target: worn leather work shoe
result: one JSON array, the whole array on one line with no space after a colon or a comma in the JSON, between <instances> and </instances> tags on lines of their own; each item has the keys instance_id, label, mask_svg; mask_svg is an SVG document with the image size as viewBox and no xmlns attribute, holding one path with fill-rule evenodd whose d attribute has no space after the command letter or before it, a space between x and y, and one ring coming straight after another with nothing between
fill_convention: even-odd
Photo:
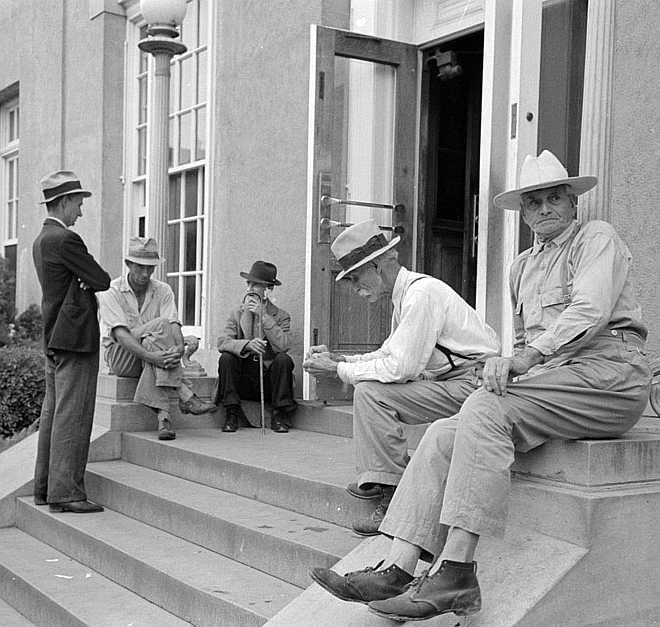
<instances>
[{"instance_id":1,"label":"worn leather work shoe","mask_svg":"<svg viewBox=\"0 0 660 627\"><path fill-rule=\"evenodd\" d=\"M369 610L377 615L400 622L425 620L432 617L451 612L459 616L464 616L476 613L481 610L481 597L479 585L476 576L476 562L466 563L443 560L439 570L431 576L424 574L399 596L369 603Z\"/></svg>"},{"instance_id":2,"label":"worn leather work shoe","mask_svg":"<svg viewBox=\"0 0 660 627\"><path fill-rule=\"evenodd\" d=\"M241 422L245 421L247 420L243 411L240 405L230 405L226 407L226 415L225 422L221 431L229 433L237 431Z\"/></svg>"},{"instance_id":3,"label":"worn leather work shoe","mask_svg":"<svg viewBox=\"0 0 660 627\"><path fill-rule=\"evenodd\" d=\"M369 484L365 484L361 487L358 486L357 482L352 482L346 486L346 490L351 496L365 500L373 500L382 499L383 495L383 485L378 483Z\"/></svg>"},{"instance_id":4,"label":"worn leather work shoe","mask_svg":"<svg viewBox=\"0 0 660 627\"><path fill-rule=\"evenodd\" d=\"M378 570L384 561L380 561L375 567L368 567L362 570L350 572L342 576L329 569L323 568L315 568L310 571L311 578L322 587L336 597L344 601L357 602L365 604L375 600L384 599L399 595L403 592L406 586L413 580L412 576L394 564L383 570Z\"/></svg>"},{"instance_id":5,"label":"worn leather work shoe","mask_svg":"<svg viewBox=\"0 0 660 627\"><path fill-rule=\"evenodd\" d=\"M395 486L387 486L383 485L381 501L373 512L367 517L359 519L353 522L352 528L355 533L362 536L371 536L378 535L379 531L379 527L385 516L395 490Z\"/></svg>"},{"instance_id":6,"label":"worn leather work shoe","mask_svg":"<svg viewBox=\"0 0 660 627\"><path fill-rule=\"evenodd\" d=\"M276 433L288 433L289 427L283 414L280 410L273 410L271 418L271 430Z\"/></svg>"},{"instance_id":7,"label":"worn leather work shoe","mask_svg":"<svg viewBox=\"0 0 660 627\"><path fill-rule=\"evenodd\" d=\"M173 429L168 415L164 414L162 416L159 412L158 419L158 439L163 441L174 440L176 437L175 431Z\"/></svg>"},{"instance_id":8,"label":"worn leather work shoe","mask_svg":"<svg viewBox=\"0 0 660 627\"><path fill-rule=\"evenodd\" d=\"M179 399L179 408L182 413L189 414L198 415L215 411L218 408L212 403L203 401L194 394L189 400L185 401Z\"/></svg>"},{"instance_id":9,"label":"worn leather work shoe","mask_svg":"<svg viewBox=\"0 0 660 627\"><path fill-rule=\"evenodd\" d=\"M104 508L100 505L84 500L69 502L61 503L52 503L48 506L50 511L60 513L66 512L75 513L95 513L104 511Z\"/></svg>"}]
</instances>

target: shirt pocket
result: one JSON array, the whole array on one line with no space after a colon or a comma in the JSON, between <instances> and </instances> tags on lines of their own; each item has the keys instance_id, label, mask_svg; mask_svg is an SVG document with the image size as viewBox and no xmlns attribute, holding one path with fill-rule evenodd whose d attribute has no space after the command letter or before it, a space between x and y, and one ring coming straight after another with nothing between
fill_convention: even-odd
<instances>
[{"instance_id":1,"label":"shirt pocket","mask_svg":"<svg viewBox=\"0 0 660 627\"><path fill-rule=\"evenodd\" d=\"M539 300L541 308L542 323L546 330L553 324L570 302L570 296L560 287L554 287L543 290L539 296Z\"/></svg>"}]
</instances>

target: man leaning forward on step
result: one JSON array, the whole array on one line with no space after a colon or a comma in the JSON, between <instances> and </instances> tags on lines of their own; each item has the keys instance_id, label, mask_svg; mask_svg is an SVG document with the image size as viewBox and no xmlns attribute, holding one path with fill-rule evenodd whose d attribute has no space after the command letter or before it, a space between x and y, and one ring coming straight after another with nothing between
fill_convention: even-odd
<instances>
[{"instance_id":1,"label":"man leaning forward on step","mask_svg":"<svg viewBox=\"0 0 660 627\"><path fill-rule=\"evenodd\" d=\"M454 415L468 396L481 384L479 378L485 358L498 354L499 343L495 333L465 301L445 283L427 275L411 272L399 264L394 248L401 239L397 236L388 242L372 219L348 228L334 240L331 249L343 269L336 279L350 282L355 293L372 303L382 298L392 297L393 313L390 334L379 350L361 355L341 355L327 352L326 346L312 347L303 367L312 375L338 377L343 381L355 385L353 422L357 480L346 488L350 494L360 499L378 499L380 503L370 517L355 521L353 528L360 535L375 535L402 474L409 460L407 441L403 429L403 424L423 424Z\"/></svg>"},{"instance_id":2,"label":"man leaning forward on step","mask_svg":"<svg viewBox=\"0 0 660 627\"><path fill-rule=\"evenodd\" d=\"M647 332L630 280L631 254L609 223L595 221L580 224L575 220L577 197L597 184L592 176L570 177L556 157L546 150L537 157L528 156L522 166L519 188L494 197L496 207L521 211L522 218L536 234L534 246L515 258L510 275L510 291L513 305L516 343L514 357L493 357L484 364L483 387L469 396L456 417L435 423L426 432L404 474L380 531L393 538L389 554L375 567L341 576L328 569L315 569L311 577L339 598L367 603L372 612L398 621L421 620L449 612L464 615L480 611L481 599L473 557L481 534L502 535L506 519L511 467L515 451L529 451L550 439L609 438L621 435L636 423L647 403L651 375L643 352ZM429 571L409 585L422 551L438 557ZM500 577L495 566L491 578Z\"/></svg>"},{"instance_id":3,"label":"man leaning forward on step","mask_svg":"<svg viewBox=\"0 0 660 627\"><path fill-rule=\"evenodd\" d=\"M184 341L173 292L169 285L152 278L155 267L163 261L159 256L156 241L152 238L131 237L125 261L128 273L113 280L109 290L98 295L101 319L107 330L103 342L105 349L105 359L111 374L123 377L139 377L134 400L156 410L158 419L158 439L163 440L175 440L175 433L172 428L169 410L169 391L175 391L179 398L179 408L182 413L199 414L215 411L215 405L201 400L194 394L184 380L181 360L184 350Z\"/></svg>"}]
</instances>

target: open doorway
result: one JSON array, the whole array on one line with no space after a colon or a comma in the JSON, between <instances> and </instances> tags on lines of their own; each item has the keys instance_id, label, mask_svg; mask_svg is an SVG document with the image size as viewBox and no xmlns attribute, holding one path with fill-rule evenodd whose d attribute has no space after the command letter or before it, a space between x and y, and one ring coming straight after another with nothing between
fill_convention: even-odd
<instances>
[{"instance_id":1,"label":"open doorway","mask_svg":"<svg viewBox=\"0 0 660 627\"><path fill-rule=\"evenodd\" d=\"M443 280L462 296L470 304L474 305L476 295L477 239L481 107L483 53L483 30L432 47L423 52L420 141L420 172L417 253L419 271Z\"/></svg>"}]
</instances>

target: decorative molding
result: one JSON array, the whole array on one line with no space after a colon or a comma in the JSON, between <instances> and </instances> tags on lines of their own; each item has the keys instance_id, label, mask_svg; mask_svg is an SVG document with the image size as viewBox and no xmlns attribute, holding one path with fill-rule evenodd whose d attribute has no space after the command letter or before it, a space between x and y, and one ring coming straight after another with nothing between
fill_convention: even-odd
<instances>
[{"instance_id":1,"label":"decorative molding","mask_svg":"<svg viewBox=\"0 0 660 627\"><path fill-rule=\"evenodd\" d=\"M473 28L484 23L484 0L416 0L414 4L414 42L421 44Z\"/></svg>"},{"instance_id":2,"label":"decorative molding","mask_svg":"<svg viewBox=\"0 0 660 627\"><path fill-rule=\"evenodd\" d=\"M599 183L595 189L580 197L579 214L581 222L594 219L610 220L610 192L611 180L610 171L612 128L612 94L615 22L615 0L599 0L595 2L589 2L587 24L580 154L580 174L590 174L598 177Z\"/></svg>"}]
</instances>

